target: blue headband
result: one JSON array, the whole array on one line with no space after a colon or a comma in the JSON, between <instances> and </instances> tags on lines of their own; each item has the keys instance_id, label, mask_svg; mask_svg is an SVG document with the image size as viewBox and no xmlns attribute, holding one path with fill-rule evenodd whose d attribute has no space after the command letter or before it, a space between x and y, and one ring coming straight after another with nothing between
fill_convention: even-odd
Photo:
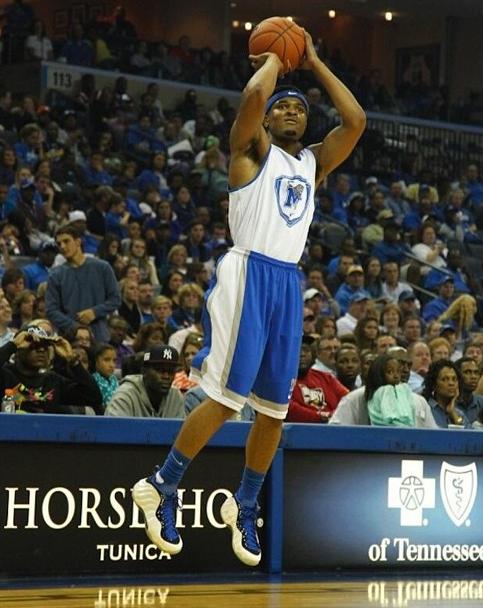
<instances>
[{"instance_id":1,"label":"blue headband","mask_svg":"<svg viewBox=\"0 0 483 608\"><path fill-rule=\"evenodd\" d=\"M309 113L309 106L307 100L304 95L299 92L299 91L287 89L288 90L283 90L276 93L271 96L266 103L265 112L268 113L274 104L281 99L286 97L299 99L303 104L306 110L307 114Z\"/></svg>"}]
</instances>

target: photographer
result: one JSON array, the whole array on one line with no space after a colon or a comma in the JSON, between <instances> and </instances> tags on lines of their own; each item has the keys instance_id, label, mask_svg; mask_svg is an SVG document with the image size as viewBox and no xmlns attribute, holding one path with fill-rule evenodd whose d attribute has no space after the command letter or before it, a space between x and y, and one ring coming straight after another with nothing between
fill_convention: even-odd
<instances>
[{"instance_id":1,"label":"photographer","mask_svg":"<svg viewBox=\"0 0 483 608\"><path fill-rule=\"evenodd\" d=\"M96 384L90 375L79 362L70 344L63 338L49 334L40 327L30 325L17 333L12 340L0 348L0 390L3 395L6 389L13 389L16 409L23 412L38 413L88 414L91 408L98 414L102 414L102 398ZM70 379L48 369L54 353L69 365L71 377ZM15 353L14 362L10 364L9 359Z\"/></svg>"}]
</instances>

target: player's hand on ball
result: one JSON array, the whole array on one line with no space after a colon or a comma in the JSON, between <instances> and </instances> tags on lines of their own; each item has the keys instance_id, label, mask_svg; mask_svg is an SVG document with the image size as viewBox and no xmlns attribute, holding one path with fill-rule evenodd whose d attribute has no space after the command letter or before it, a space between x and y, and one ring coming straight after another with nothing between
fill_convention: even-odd
<instances>
[{"instance_id":1,"label":"player's hand on ball","mask_svg":"<svg viewBox=\"0 0 483 608\"><path fill-rule=\"evenodd\" d=\"M257 71L265 64L267 60L271 59L277 63L278 67L278 72L281 76L281 74L285 73L284 67L282 62L278 56L274 53L266 52L268 53L263 53L259 55L249 55L249 59L252 66L255 71Z\"/></svg>"},{"instance_id":2,"label":"player's hand on ball","mask_svg":"<svg viewBox=\"0 0 483 608\"><path fill-rule=\"evenodd\" d=\"M304 58L299 67L299 69L310 70L313 66L316 61L319 60L311 35L304 29L305 39L305 54Z\"/></svg>"}]
</instances>

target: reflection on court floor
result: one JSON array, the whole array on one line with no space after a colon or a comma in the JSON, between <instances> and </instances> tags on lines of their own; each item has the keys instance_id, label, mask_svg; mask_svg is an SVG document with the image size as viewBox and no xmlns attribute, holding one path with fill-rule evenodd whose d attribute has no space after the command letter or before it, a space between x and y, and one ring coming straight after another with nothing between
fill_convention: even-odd
<instances>
[{"instance_id":1,"label":"reflection on court floor","mask_svg":"<svg viewBox=\"0 0 483 608\"><path fill-rule=\"evenodd\" d=\"M85 587L81 585L67 588L21 589L4 589L0 591L0 608L126 608L130 607L203 608L320 608L328 607L347 608L381 607L396 608L440 607L451 608L480 608L483 604L483 579L468 579L456 580L449 577L440 579L402 580L347 580L341 579L329 581L253 583L247 582L208 584L163 584L147 586L120 585L114 586Z\"/></svg>"}]
</instances>

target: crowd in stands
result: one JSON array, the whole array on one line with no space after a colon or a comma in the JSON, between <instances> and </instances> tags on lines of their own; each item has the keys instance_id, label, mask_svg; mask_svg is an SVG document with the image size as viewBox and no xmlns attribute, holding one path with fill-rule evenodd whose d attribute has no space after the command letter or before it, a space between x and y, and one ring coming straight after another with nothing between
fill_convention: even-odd
<instances>
[{"instance_id":1,"label":"crowd in stands","mask_svg":"<svg viewBox=\"0 0 483 608\"><path fill-rule=\"evenodd\" d=\"M127 73L240 91L250 75L250 67L246 54L215 51L209 47L193 48L189 35L180 36L177 44L169 44L164 41L145 41L140 38L124 7L118 5L111 15L83 23L72 21L67 37L51 39L47 34L45 26L36 16L31 6L22 0L14 0L5 9L3 16L5 24L2 35L3 61L8 63L26 60L55 60L74 65L121 71ZM357 66L348 63L339 48L329 50L324 42L320 41L318 48L319 55L354 93L364 109L429 119L483 125L483 99L479 91L471 91L466 98L450 104L448 87L432 84L428 68L409 69L392 93L383 81L380 69L373 69L368 73L361 73ZM295 83L305 90L315 85L311 72L295 72Z\"/></svg>"},{"instance_id":2,"label":"crowd in stands","mask_svg":"<svg viewBox=\"0 0 483 608\"><path fill-rule=\"evenodd\" d=\"M138 98L130 93L128 80L120 75L114 88L97 89L95 79L87 73L69 104L47 105L28 95L15 104L8 89L0 91L0 253L0 391L14 399L17 411L182 418L206 397L190 373L190 361L204 344L203 306L219 259L231 245L228 223L228 136L236 111L222 96L214 108L198 103L195 89L188 91L175 107L166 107L161 86L153 81ZM359 170L349 161L316 194L316 211L299 269L304 311L299 373L290 402L288 421L339 424L363 424L434 428L483 426L483 335L480 331L482 319L483 183L477 166L469 162L461 173L450 175L442 189L428 168L416 174L400 168L385 180ZM307 143L322 139L323 130L316 120L318 111L333 120L332 111L312 88ZM254 416L248 403L239 417L247 421Z\"/></svg>"}]
</instances>

